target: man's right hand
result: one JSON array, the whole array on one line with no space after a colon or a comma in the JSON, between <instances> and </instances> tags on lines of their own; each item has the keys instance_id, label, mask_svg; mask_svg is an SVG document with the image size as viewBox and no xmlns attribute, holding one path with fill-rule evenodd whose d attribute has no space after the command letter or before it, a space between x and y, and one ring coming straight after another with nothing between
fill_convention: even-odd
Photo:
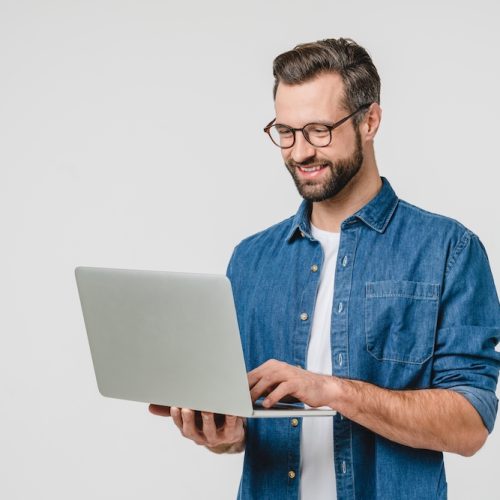
<instances>
[{"instance_id":1,"label":"man's right hand","mask_svg":"<svg viewBox=\"0 0 500 500\"><path fill-rule=\"evenodd\" d=\"M240 417L225 415L226 416L215 415L209 412L199 412L185 408L169 407L150 404L149 411L154 414L161 416L171 416L175 424L180 430L182 435L198 444L206 447L211 451L215 453L238 453L244 450L245 444L245 419Z\"/></svg>"}]
</instances>

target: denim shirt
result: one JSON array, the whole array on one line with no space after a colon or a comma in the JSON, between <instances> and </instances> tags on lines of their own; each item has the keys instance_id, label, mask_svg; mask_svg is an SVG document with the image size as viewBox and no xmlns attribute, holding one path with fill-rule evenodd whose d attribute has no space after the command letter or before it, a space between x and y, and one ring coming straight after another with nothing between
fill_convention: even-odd
<instances>
[{"instance_id":1,"label":"denim shirt","mask_svg":"<svg viewBox=\"0 0 500 500\"><path fill-rule=\"evenodd\" d=\"M382 177L383 187L373 199L341 224L340 243L336 268L331 327L332 375L368 382L394 390L437 388L451 389L463 395L478 412L489 432L493 429L498 403L495 393L500 363L500 353L494 351L500 337L500 307L486 252L478 237L455 220L428 212L399 199L386 179ZM303 201L296 215L242 241L234 250L227 271L233 290L247 370L251 370L272 358L305 368L307 349L323 257L321 245L311 235L310 219L311 203ZM334 459L338 499L446 499L447 489L442 452L412 448L391 441L338 414L334 418ZM298 499L299 481L301 418L298 426L289 419L248 419L244 464L238 499Z\"/></svg>"}]
</instances>

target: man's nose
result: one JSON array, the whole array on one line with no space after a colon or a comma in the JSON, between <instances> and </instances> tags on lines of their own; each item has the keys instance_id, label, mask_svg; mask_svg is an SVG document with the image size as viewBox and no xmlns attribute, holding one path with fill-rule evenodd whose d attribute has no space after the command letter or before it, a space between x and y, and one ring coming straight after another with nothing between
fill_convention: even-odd
<instances>
[{"instance_id":1,"label":"man's nose","mask_svg":"<svg viewBox=\"0 0 500 500\"><path fill-rule=\"evenodd\" d=\"M297 131L295 137L295 142L292 148L290 157L297 163L302 163L307 160L315 156L316 150L305 138L302 132Z\"/></svg>"}]
</instances>

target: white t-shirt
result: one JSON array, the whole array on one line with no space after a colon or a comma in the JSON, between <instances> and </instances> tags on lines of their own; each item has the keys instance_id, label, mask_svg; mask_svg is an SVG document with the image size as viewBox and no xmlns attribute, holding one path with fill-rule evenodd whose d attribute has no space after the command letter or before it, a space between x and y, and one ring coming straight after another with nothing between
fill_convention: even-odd
<instances>
[{"instance_id":1,"label":"white t-shirt","mask_svg":"<svg viewBox=\"0 0 500 500\"><path fill-rule=\"evenodd\" d=\"M300 478L300 500L330 500L337 499L333 453L333 417L305 417L302 422L300 449L301 453ZM324 262L320 269L320 278L307 354L307 370L317 373L332 375L331 349L331 315L333 300L335 270L340 238L340 233L334 233L321 230L311 225L312 236L320 242L324 253Z\"/></svg>"}]
</instances>

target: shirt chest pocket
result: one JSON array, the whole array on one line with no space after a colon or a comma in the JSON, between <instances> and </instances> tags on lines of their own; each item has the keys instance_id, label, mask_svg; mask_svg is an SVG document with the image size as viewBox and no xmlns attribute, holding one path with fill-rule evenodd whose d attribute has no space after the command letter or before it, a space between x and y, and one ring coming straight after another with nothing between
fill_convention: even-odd
<instances>
[{"instance_id":1,"label":"shirt chest pocket","mask_svg":"<svg viewBox=\"0 0 500 500\"><path fill-rule=\"evenodd\" d=\"M439 284L421 282L388 280L388 281L367 282L365 286L365 322L366 344L367 351L378 360L383 360L407 363L422 364L432 356L434 349L435 333L439 302Z\"/></svg>"}]
</instances>

